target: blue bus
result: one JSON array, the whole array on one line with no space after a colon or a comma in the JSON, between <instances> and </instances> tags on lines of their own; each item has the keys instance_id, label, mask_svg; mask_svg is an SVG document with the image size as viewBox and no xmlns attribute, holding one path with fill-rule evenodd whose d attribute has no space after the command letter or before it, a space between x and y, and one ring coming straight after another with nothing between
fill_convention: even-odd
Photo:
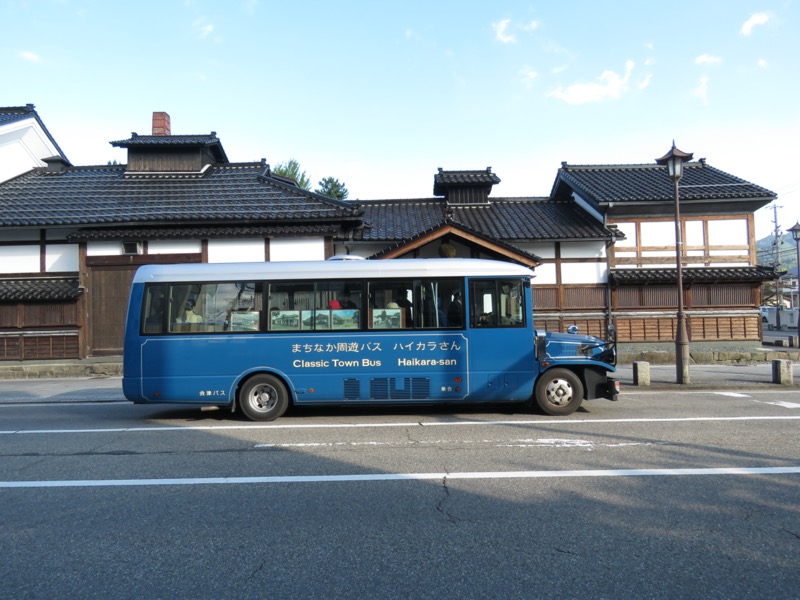
<instances>
[{"instance_id":1,"label":"blue bus","mask_svg":"<svg viewBox=\"0 0 800 600\"><path fill-rule=\"evenodd\" d=\"M186 403L229 407L253 420L272 420L285 413L287 406L495 402L528 402L553 416L573 413L585 399L618 398L619 383L608 375L615 371L615 345L591 336L534 330L530 268L506 262L476 259L396 259L258 263L149 265L138 268L132 283L125 332L123 386L124 396L135 403Z\"/></svg>"}]
</instances>

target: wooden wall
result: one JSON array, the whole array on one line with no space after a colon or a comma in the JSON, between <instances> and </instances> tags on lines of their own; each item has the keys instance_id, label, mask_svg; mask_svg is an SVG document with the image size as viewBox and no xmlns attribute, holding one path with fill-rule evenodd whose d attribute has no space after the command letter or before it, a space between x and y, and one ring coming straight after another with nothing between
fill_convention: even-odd
<instances>
[{"instance_id":1,"label":"wooden wall","mask_svg":"<svg viewBox=\"0 0 800 600\"><path fill-rule=\"evenodd\" d=\"M51 303L16 303L0 304L0 360L70 359L79 357L77 302L53 302Z\"/></svg>"}]
</instances>

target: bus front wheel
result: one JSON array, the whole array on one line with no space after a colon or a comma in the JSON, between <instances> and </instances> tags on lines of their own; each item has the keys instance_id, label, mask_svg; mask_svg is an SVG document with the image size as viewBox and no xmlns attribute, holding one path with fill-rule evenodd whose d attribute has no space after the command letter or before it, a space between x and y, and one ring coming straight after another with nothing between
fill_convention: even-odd
<instances>
[{"instance_id":1,"label":"bus front wheel","mask_svg":"<svg viewBox=\"0 0 800 600\"><path fill-rule=\"evenodd\" d=\"M287 410L289 401L288 392L285 385L275 376L266 374L260 374L252 377L245 382L240 389L238 403L243 413L250 419L256 421L271 421L281 416Z\"/></svg>"},{"instance_id":2,"label":"bus front wheel","mask_svg":"<svg viewBox=\"0 0 800 600\"><path fill-rule=\"evenodd\" d=\"M561 368L554 368L541 374L536 384L534 395L536 403L546 414L556 416L568 415L576 411L583 401L584 391L580 378L572 371Z\"/></svg>"}]
</instances>

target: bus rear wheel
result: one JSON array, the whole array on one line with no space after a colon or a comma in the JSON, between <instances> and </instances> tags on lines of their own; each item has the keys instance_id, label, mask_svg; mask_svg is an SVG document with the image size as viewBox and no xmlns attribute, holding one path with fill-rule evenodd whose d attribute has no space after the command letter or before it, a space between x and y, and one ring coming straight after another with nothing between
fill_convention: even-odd
<instances>
[{"instance_id":1,"label":"bus rear wheel","mask_svg":"<svg viewBox=\"0 0 800 600\"><path fill-rule=\"evenodd\" d=\"M535 387L534 395L536 403L542 411L549 415L556 416L570 415L578 409L584 399L584 389L580 378L572 371L561 368L553 368L540 375Z\"/></svg>"},{"instance_id":2,"label":"bus rear wheel","mask_svg":"<svg viewBox=\"0 0 800 600\"><path fill-rule=\"evenodd\" d=\"M240 389L238 399L238 404L245 416L254 421L270 421L282 416L288 407L289 396L285 385L275 375L261 374L252 377L245 382Z\"/></svg>"}]
</instances>

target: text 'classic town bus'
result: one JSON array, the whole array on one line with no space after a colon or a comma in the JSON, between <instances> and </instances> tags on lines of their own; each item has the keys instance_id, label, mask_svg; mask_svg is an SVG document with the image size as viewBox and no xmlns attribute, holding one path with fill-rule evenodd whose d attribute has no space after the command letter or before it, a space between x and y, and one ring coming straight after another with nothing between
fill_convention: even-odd
<instances>
[{"instance_id":1,"label":"text 'classic town bus'","mask_svg":"<svg viewBox=\"0 0 800 600\"><path fill-rule=\"evenodd\" d=\"M475 259L398 259L265 263L150 265L139 268L132 283L125 334L123 390L126 397L136 403L185 403L232 407L254 420L273 420L291 405L400 404L415 403L532 402L549 415L565 415L574 412L584 399L617 399L619 383L607 375L615 370L615 347L592 336L534 331L530 269L510 263Z\"/></svg>"}]
</instances>

